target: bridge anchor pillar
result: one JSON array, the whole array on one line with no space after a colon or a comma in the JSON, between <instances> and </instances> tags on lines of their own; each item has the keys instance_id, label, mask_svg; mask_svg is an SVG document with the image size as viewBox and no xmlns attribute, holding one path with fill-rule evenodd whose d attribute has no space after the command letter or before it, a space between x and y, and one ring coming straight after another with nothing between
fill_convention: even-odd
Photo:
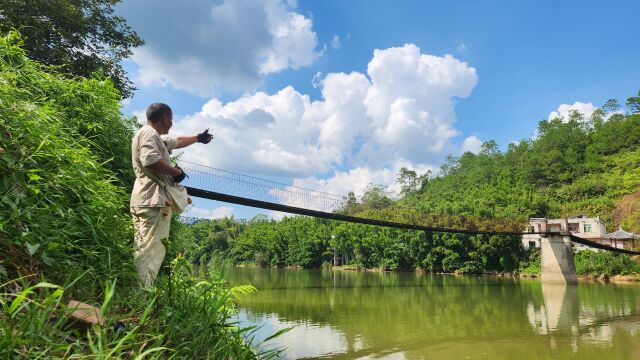
<instances>
[{"instance_id":1,"label":"bridge anchor pillar","mask_svg":"<svg viewBox=\"0 0 640 360\"><path fill-rule=\"evenodd\" d=\"M541 281L545 283L555 283L576 284L577 280L575 266L573 257L571 241L569 236L558 235L554 234L550 234L541 238Z\"/></svg>"}]
</instances>

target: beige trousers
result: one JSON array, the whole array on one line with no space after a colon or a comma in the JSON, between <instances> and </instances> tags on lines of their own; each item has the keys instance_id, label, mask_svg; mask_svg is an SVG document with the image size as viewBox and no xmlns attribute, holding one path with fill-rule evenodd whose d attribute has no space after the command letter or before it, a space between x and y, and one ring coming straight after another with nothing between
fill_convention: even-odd
<instances>
[{"instance_id":1,"label":"beige trousers","mask_svg":"<svg viewBox=\"0 0 640 360\"><path fill-rule=\"evenodd\" d=\"M168 238L172 211L170 207L131 207L130 211L133 217L134 231L134 246L135 250L134 254L135 264L142 286L147 288L152 286L157 275L165 255L166 250L161 240Z\"/></svg>"}]
</instances>

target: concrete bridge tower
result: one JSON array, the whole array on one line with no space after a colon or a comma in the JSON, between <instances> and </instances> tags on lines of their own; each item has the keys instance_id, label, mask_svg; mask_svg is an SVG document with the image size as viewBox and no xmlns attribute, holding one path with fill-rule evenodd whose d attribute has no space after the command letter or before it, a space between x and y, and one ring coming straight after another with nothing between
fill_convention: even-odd
<instances>
[{"instance_id":1,"label":"concrete bridge tower","mask_svg":"<svg viewBox=\"0 0 640 360\"><path fill-rule=\"evenodd\" d=\"M541 281L547 283L555 283L576 284L577 280L570 236L558 234L546 235L541 238Z\"/></svg>"},{"instance_id":2,"label":"concrete bridge tower","mask_svg":"<svg viewBox=\"0 0 640 360\"><path fill-rule=\"evenodd\" d=\"M559 233L543 235L540 240L541 256L541 281L545 283L553 283L576 284L577 280L575 266L573 257L571 237L564 234L568 234L568 227L566 219L561 223L561 228Z\"/></svg>"}]
</instances>

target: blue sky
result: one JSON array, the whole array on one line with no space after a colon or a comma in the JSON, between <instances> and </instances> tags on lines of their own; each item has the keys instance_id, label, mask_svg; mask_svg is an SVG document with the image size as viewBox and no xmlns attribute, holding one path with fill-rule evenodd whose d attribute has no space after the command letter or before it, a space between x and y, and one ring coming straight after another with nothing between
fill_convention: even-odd
<instances>
[{"instance_id":1,"label":"blue sky","mask_svg":"<svg viewBox=\"0 0 640 360\"><path fill-rule=\"evenodd\" d=\"M176 118L173 134L184 134L208 127L217 135L210 146L195 145L185 151L185 158L204 164L339 194L352 190L360 192L370 183L391 185L399 167L408 166L421 171L438 168L446 155L478 150L480 142L494 139L504 150L508 143L533 136L538 121L575 108L587 115L611 97L622 102L640 90L640 77L637 16L640 6L636 1L281 1L274 0L188 1L124 1L117 10L148 43L124 64L139 90L123 109L126 114L140 114L149 103L159 101L171 104ZM252 217L257 211L197 199L192 215L213 217L232 213L239 218Z\"/></svg>"}]
</instances>

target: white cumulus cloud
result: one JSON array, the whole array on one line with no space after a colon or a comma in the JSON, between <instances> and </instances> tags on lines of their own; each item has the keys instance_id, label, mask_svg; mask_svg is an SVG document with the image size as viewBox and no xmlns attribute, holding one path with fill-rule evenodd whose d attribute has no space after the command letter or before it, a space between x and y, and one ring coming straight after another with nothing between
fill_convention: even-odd
<instances>
[{"instance_id":1,"label":"white cumulus cloud","mask_svg":"<svg viewBox=\"0 0 640 360\"><path fill-rule=\"evenodd\" d=\"M137 110L132 112L132 115L136 117L137 122L141 125L147 125L146 110Z\"/></svg>"},{"instance_id":2,"label":"white cumulus cloud","mask_svg":"<svg viewBox=\"0 0 640 360\"><path fill-rule=\"evenodd\" d=\"M455 127L454 100L469 95L478 81L475 69L449 55L437 56L424 54L414 45L408 44L401 47L375 50L366 74L357 72L345 73L330 73L315 80L323 97L315 102L289 85L274 94L259 92L225 103L213 97L199 112L174 121L173 134L193 134L207 128L216 136L210 145L197 145L186 149L183 159L201 164L259 176L294 179L294 184L343 195L350 191L362 192L370 183L389 185L393 183L400 166L406 166L416 170L433 168L430 164L439 164L447 153L457 153L460 147L453 139L460 133ZM467 140L467 146L475 145L472 140Z\"/></svg>"},{"instance_id":3,"label":"white cumulus cloud","mask_svg":"<svg viewBox=\"0 0 640 360\"><path fill-rule=\"evenodd\" d=\"M576 111L583 115L583 119L588 120L597 108L591 103L584 103L577 101L573 104L562 104L558 107L556 111L551 112L548 117L549 120L557 118L561 118L565 121L568 121L571 111Z\"/></svg>"},{"instance_id":4,"label":"white cumulus cloud","mask_svg":"<svg viewBox=\"0 0 640 360\"><path fill-rule=\"evenodd\" d=\"M233 209L229 207L218 207L214 209L208 209L196 207L194 206L182 215L188 217L200 218L209 219L218 219L225 218L233 216Z\"/></svg>"},{"instance_id":5,"label":"white cumulus cloud","mask_svg":"<svg viewBox=\"0 0 640 360\"><path fill-rule=\"evenodd\" d=\"M429 170L433 172L436 167L423 164L415 164L404 161L399 161L386 168L374 169L364 166L353 168L347 171L335 171L331 177L324 179L320 179L316 177L298 178L294 179L294 185L304 188L315 189L332 194L338 194L344 196L349 192L353 191L357 197L362 196L370 184L379 184L385 186L390 193L398 193L400 189L395 182L401 167L406 167L415 171L419 174L425 173Z\"/></svg>"},{"instance_id":6,"label":"white cumulus cloud","mask_svg":"<svg viewBox=\"0 0 640 360\"><path fill-rule=\"evenodd\" d=\"M118 9L146 41L146 45L134 52L133 60L139 67L138 80L142 85L161 84L205 97L213 96L222 91L238 92L249 91L259 84L265 75L290 68L295 69L313 63L320 54L316 51L317 39L311 19L295 12L295 2L285 2L278 0L232 0L214 1L196 0L183 3L166 0L137 0L123 3Z\"/></svg>"},{"instance_id":7,"label":"white cumulus cloud","mask_svg":"<svg viewBox=\"0 0 640 360\"><path fill-rule=\"evenodd\" d=\"M483 141L473 135L468 137L463 141L461 148L461 153L470 152L475 154L479 154L481 150Z\"/></svg>"}]
</instances>

